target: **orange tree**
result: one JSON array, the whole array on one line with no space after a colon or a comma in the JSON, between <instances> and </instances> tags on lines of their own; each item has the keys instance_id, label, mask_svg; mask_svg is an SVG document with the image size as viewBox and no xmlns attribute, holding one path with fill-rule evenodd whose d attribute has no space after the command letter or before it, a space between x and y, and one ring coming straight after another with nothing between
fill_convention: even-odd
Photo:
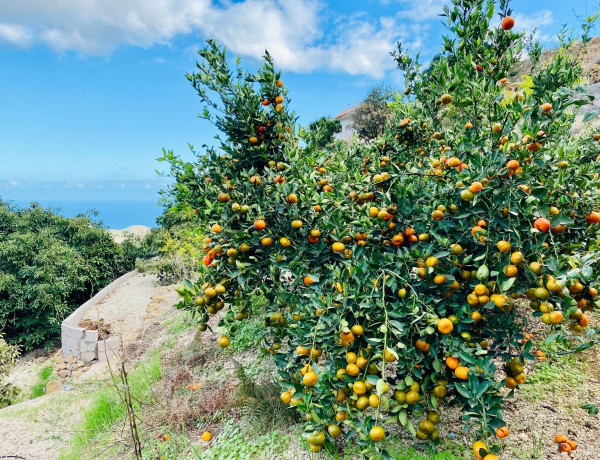
<instances>
[{"instance_id":1,"label":"orange tree","mask_svg":"<svg viewBox=\"0 0 600 460\"><path fill-rule=\"evenodd\" d=\"M222 131L219 150L210 149L194 163L185 163L170 152L165 154L176 182L170 191L175 202L198 210L199 223L207 234L204 262L207 268L198 281L180 285L181 307L191 311L205 330L209 316L226 307L220 326L229 332L218 340L222 347L235 339L236 325L253 315L247 298L259 291L269 299L261 348L274 356L283 392L280 398L306 414L309 449L333 448L333 440L344 433L368 453L389 457L383 441L394 422L423 440L437 441L439 412L444 403L462 406L466 428L475 427L479 432L507 434L501 412L503 398L526 380L525 362L535 358L524 332L532 315L550 326L552 338L577 351L595 343L597 331L588 327L586 312L596 306L598 195L598 139L586 130L579 137L570 134L575 108L590 101L579 81L582 70L573 54L579 49L569 40L548 64L540 65L538 49L533 48L531 85L514 91L506 78L521 52L521 34L515 33L507 1L455 0L445 10L448 28L442 55L425 71L399 47L395 57L407 81L404 96L391 105L395 113L381 136L368 144L322 144L320 132L304 131L299 139L286 91L268 55L256 74L228 66L225 52L210 40L196 72L188 77L206 105L203 115ZM489 27L495 13L502 19L500 27Z\"/></svg>"}]
</instances>

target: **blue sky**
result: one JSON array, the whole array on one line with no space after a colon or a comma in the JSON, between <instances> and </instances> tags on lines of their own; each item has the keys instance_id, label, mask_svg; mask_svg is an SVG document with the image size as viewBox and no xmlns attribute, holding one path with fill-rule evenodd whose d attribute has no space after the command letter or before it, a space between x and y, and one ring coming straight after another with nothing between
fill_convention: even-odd
<instances>
[{"instance_id":1,"label":"blue sky","mask_svg":"<svg viewBox=\"0 0 600 460\"><path fill-rule=\"evenodd\" d=\"M0 161L0 198L20 200L111 200L156 199L155 193L161 182L154 171L161 166L155 161L164 146L189 158L187 144L213 143L214 129L196 117L201 108L197 97L184 75L195 68L196 52L206 38L214 37L252 69L266 47L273 54L277 66L282 69L284 81L302 125L324 115L334 115L362 98L375 83L384 81L397 86L402 82L389 53L398 39L428 60L440 49L442 0L256 0L232 1L188 0L18 0L0 0ZM539 37L550 47L562 23L576 24L576 14L582 16L598 7L599 0L514 0L512 4L517 29L530 30L537 25Z\"/></svg>"}]
</instances>

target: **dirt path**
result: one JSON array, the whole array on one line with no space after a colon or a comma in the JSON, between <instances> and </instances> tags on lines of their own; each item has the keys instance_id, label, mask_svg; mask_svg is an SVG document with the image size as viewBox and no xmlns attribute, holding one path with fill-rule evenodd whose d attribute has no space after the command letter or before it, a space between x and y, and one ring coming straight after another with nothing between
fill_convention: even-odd
<instances>
[{"instance_id":1,"label":"dirt path","mask_svg":"<svg viewBox=\"0 0 600 460\"><path fill-rule=\"evenodd\" d=\"M58 458L62 449L68 445L71 436L82 420L83 410L92 394L100 388L108 377L106 363L96 363L77 380L67 379L64 383L63 390L33 400L29 400L0 410L0 458L4 455L19 455L29 460L45 460ZM178 295L170 287L162 287L157 285L155 277L138 274L131 278L85 315L90 319L102 319L111 324L112 333L121 337L124 345L143 337L146 329L154 324L160 314L172 309ZM9 378L15 384L26 388L35 382L40 368L52 364L55 355L53 352L47 360L36 358L34 362L24 360L18 364Z\"/></svg>"},{"instance_id":2,"label":"dirt path","mask_svg":"<svg viewBox=\"0 0 600 460\"><path fill-rule=\"evenodd\" d=\"M104 322L111 325L111 334L119 336L126 343L133 341L142 330L147 312L149 301L159 298L165 299L169 294L168 288L161 288L157 285L155 276L144 276L138 273L118 287L114 291L88 311L83 319L93 320L104 319Z\"/></svg>"}]
</instances>

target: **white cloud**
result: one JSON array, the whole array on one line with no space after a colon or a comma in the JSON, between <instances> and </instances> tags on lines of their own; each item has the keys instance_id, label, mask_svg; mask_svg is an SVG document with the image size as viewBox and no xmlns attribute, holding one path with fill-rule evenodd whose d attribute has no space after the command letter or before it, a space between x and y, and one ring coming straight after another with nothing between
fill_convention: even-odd
<instances>
[{"instance_id":1,"label":"white cloud","mask_svg":"<svg viewBox=\"0 0 600 460\"><path fill-rule=\"evenodd\" d=\"M438 17L443 11L443 6L449 3L448 0L381 0L381 3L387 4L394 3L399 3L402 8L400 12L400 16L407 17L415 21L425 21L436 18L442 19Z\"/></svg>"},{"instance_id":2,"label":"white cloud","mask_svg":"<svg viewBox=\"0 0 600 460\"><path fill-rule=\"evenodd\" d=\"M424 27L406 24L406 18L421 19L435 10L440 0L400 0L410 3L409 8L395 17L372 19L363 16L339 17L329 23L332 13L325 10L324 0L247 0L242 2L202 0L63 0L59 2L44 0L0 0L0 9L4 23L0 25L0 39L22 47L40 43L45 44L57 52L74 51L91 55L108 55L121 45L148 47L157 44L167 44L177 35L196 34L215 38L235 53L258 58L268 49L275 58L277 66L287 70L305 72L321 69L381 77L385 71L395 66L389 55L398 40L410 40L409 48L419 47Z\"/></svg>"},{"instance_id":3,"label":"white cloud","mask_svg":"<svg viewBox=\"0 0 600 460\"><path fill-rule=\"evenodd\" d=\"M0 23L0 41L4 41L18 46L28 46L32 38L30 31L26 27L18 25Z\"/></svg>"},{"instance_id":4,"label":"white cloud","mask_svg":"<svg viewBox=\"0 0 600 460\"><path fill-rule=\"evenodd\" d=\"M537 28L534 38L542 42L548 42L552 40L552 36L544 32L544 26L551 25L554 21L554 17L552 11L548 10L542 10L532 14L527 15L523 14L514 14L515 24L515 30L522 32L531 33Z\"/></svg>"}]
</instances>

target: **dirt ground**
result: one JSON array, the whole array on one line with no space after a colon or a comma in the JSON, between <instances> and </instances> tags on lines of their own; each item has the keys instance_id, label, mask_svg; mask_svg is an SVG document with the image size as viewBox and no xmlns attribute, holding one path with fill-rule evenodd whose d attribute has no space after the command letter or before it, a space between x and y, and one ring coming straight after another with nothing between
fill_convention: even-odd
<instances>
[{"instance_id":1,"label":"dirt ground","mask_svg":"<svg viewBox=\"0 0 600 460\"><path fill-rule=\"evenodd\" d=\"M76 381L69 379L65 381L61 391L23 402L0 410L0 458L4 455L20 455L29 460L46 460L56 458L63 447L67 445L74 429L82 419L82 411L90 394L97 390L101 384L109 378L106 363L96 363ZM148 329L157 327L159 316L170 311L175 314L174 304L178 296L171 287L162 287L157 284L155 276L145 276L138 274L120 287L88 314L90 319L102 318L113 325L112 331L122 337L124 346L144 336ZM36 352L23 355L8 378L26 394L36 382L40 368L51 365L60 350L48 353Z\"/></svg>"}]
</instances>

